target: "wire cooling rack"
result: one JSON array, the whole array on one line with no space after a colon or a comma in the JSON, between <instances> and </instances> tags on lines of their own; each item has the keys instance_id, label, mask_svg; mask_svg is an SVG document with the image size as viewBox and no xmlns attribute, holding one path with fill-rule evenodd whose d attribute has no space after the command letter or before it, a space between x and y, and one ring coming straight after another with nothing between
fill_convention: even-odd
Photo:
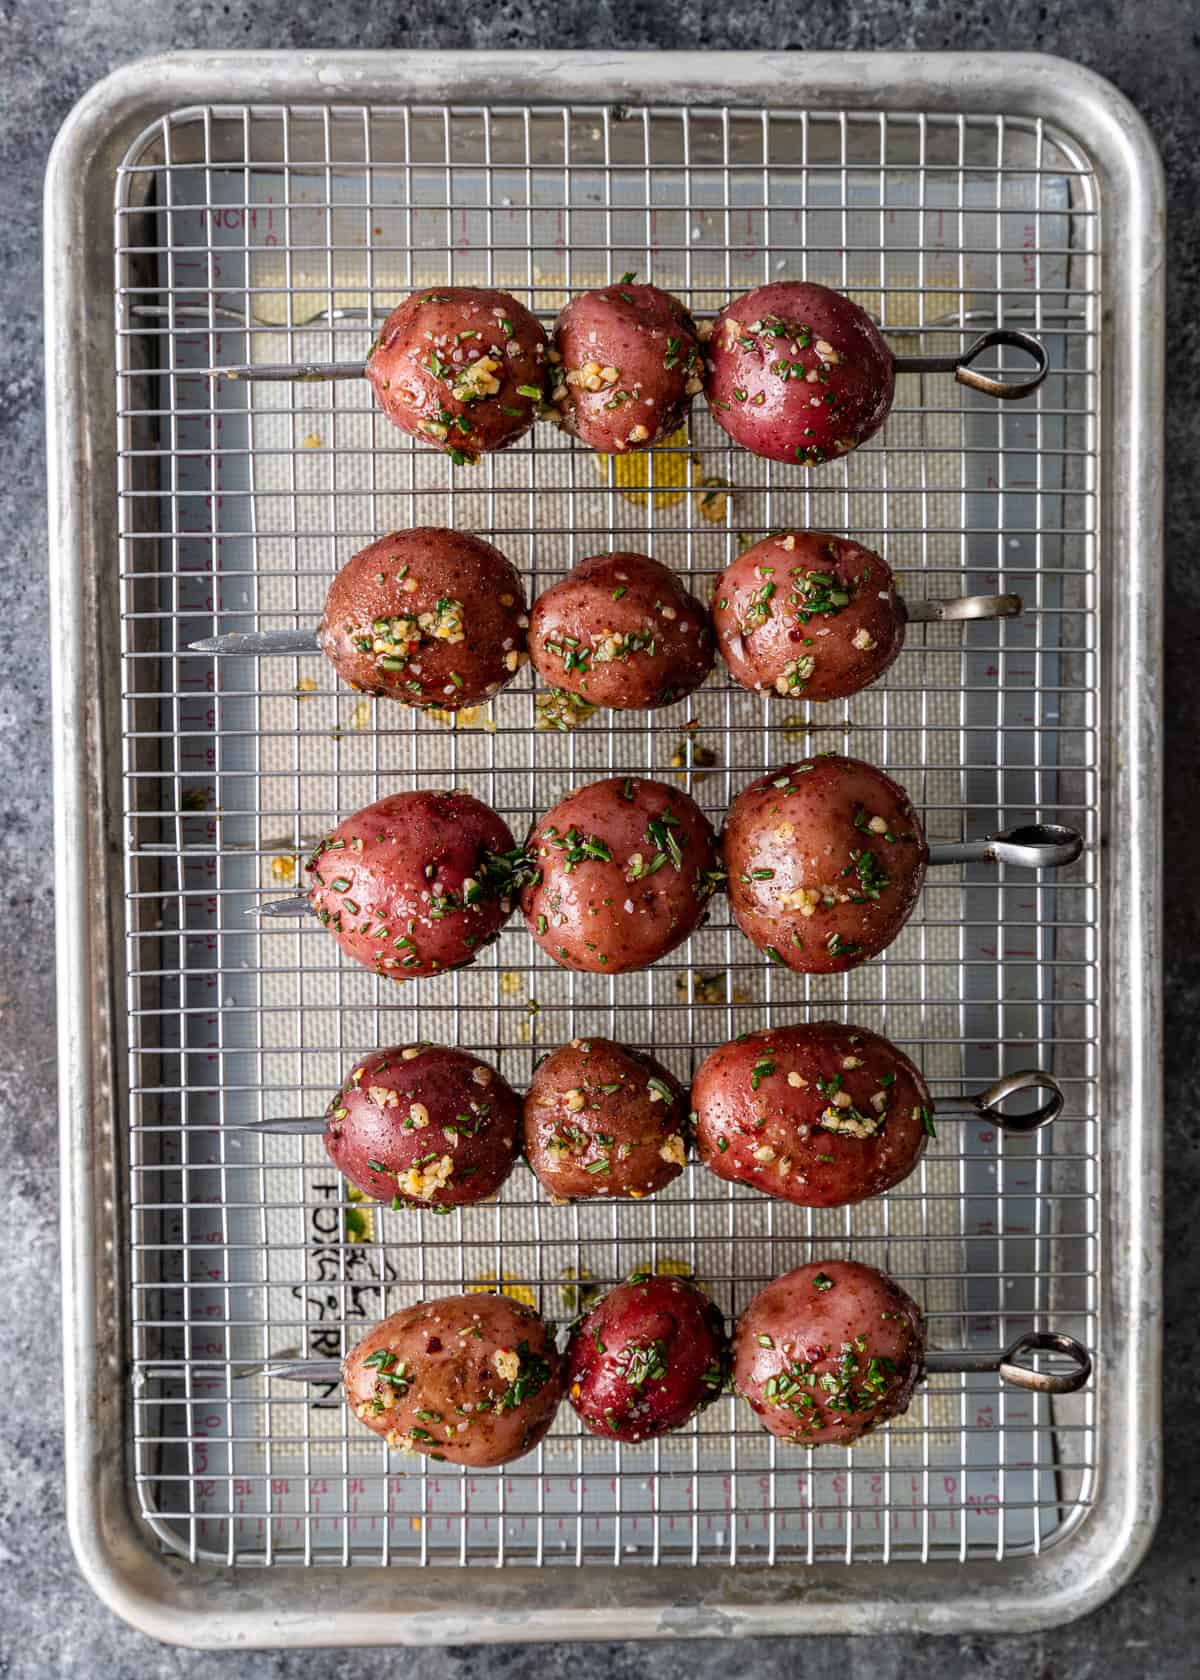
<instances>
[{"instance_id":1,"label":"wire cooling rack","mask_svg":"<svg viewBox=\"0 0 1200 1680\"><path fill-rule=\"evenodd\" d=\"M694 1273L732 1315L767 1278L810 1258L847 1253L887 1268L925 1304L935 1344L974 1347L1052 1325L1105 1352L1099 1305L1097 722L1098 199L1087 159L1050 123L1022 117L707 108L204 106L173 111L140 136L118 171L115 209L129 1057L133 1466L140 1510L167 1550L224 1564L517 1565L960 1560L1038 1552L1071 1531L1093 1500L1098 1452L1093 1398L1008 1394L989 1376L931 1378L902 1419L853 1450L807 1454L772 1441L727 1397L684 1433L638 1449L583 1437L568 1406L539 1452L499 1472L464 1472L395 1455L347 1418L336 1395L235 1376L239 1362L288 1351L340 1355L374 1321L420 1295L502 1286L560 1321L636 1265ZM302 851L341 815L398 788L462 784L499 809L518 836L572 784L623 770L676 778L715 818L760 769L828 746L871 758L907 786L935 838L970 838L1038 816L1075 825L1089 844L1079 864L1050 878L967 865L931 876L916 915L885 957L846 977L805 977L774 970L740 937L724 908L676 955L642 975L567 975L537 953L517 919L472 969L401 988L346 965L317 926L259 926L249 913L265 892L292 888ZM472 1047L520 1086L545 1048L600 1031L651 1048L683 1077L714 1044L748 1027L830 1015L886 1032L923 1065L939 1102L1023 1065L1052 1068L1069 1099L1053 1130L1018 1139L948 1112L918 1173L884 1200L822 1214L768 1201L689 1169L667 1192L643 1204L552 1207L522 1166L494 1203L440 1217L353 1202L316 1140L247 1137L230 1122L322 1110L343 1069L372 1046L420 1037ZM1019 591L1022 619L910 630L907 649L877 689L835 705L769 704L715 676L688 703L652 716L599 713L574 731L549 729L529 674L457 727L340 689L320 657L214 661L184 650L201 635L314 624L330 576L355 550L390 528L424 522L479 531L522 567L531 597L589 552L643 548L688 574L700 595L743 543L787 524L844 531L884 551L909 594ZM395 300L417 285L487 283L509 288L549 322L567 294L629 271L679 292L700 315L763 280L810 277L846 289L875 314L897 350L949 348L988 324L1020 325L1045 339L1053 370L1033 400L994 405L939 377L905 376L881 438L814 473L735 452L698 403L687 435L614 467L544 426L505 455L459 470L375 417L364 381L280 387L211 382L205 370L226 363L355 359Z\"/></svg>"}]
</instances>

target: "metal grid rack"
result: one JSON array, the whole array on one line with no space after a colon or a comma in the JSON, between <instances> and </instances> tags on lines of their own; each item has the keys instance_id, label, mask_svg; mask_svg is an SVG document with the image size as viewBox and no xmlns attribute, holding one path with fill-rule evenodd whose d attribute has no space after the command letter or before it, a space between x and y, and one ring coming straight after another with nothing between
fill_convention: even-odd
<instances>
[{"instance_id":1,"label":"metal grid rack","mask_svg":"<svg viewBox=\"0 0 1200 1680\"><path fill-rule=\"evenodd\" d=\"M229 1564L525 1564L948 1561L1036 1553L1072 1531L1092 1501L1099 1443L1093 1398L1012 1397L986 1377L931 1379L906 1416L853 1451L806 1456L769 1440L726 1398L683 1435L633 1450L582 1437L567 1407L539 1452L500 1473L465 1473L391 1456L326 1397L234 1377L237 1362L289 1349L342 1353L371 1322L418 1295L502 1283L557 1319L638 1264L692 1270L732 1315L768 1277L822 1254L847 1252L888 1269L923 1301L938 1345L985 1345L1052 1324L1105 1353L1099 1309L1098 432L1098 199L1088 160L1052 125L1024 117L626 106L244 107L177 109L138 137L118 173L115 217L128 980L133 1462L141 1511L169 1551ZM747 945L720 903L683 951L643 975L565 975L535 951L518 918L473 969L401 989L348 968L317 927L258 926L247 912L336 817L400 787L466 784L520 832L570 785L618 770L677 777L715 818L761 768L831 744L870 758L906 784L936 838L970 838L1038 815L1079 827L1089 847L1071 871L1042 879L967 865L932 877L912 922L884 958L844 978L781 975ZM521 1085L541 1050L588 1031L650 1046L683 1077L711 1046L748 1027L829 1014L884 1031L922 1062L939 1099L1024 1064L1053 1068L1070 1100L1051 1133L1018 1140L949 1116L916 1176L880 1202L824 1214L773 1203L708 1179L694 1162L670 1191L642 1205L553 1208L521 1168L494 1204L436 1217L354 1204L314 1140L250 1140L229 1122L322 1109L342 1069L369 1047L419 1036L473 1047ZM1021 620L911 630L907 649L879 688L834 706L768 705L716 676L686 705L652 717L599 713L577 731L543 729L528 671L481 716L456 729L340 690L320 658L214 662L182 650L212 631L310 624L336 566L385 529L423 522L478 530L522 567L531 597L589 552L645 547L706 588L743 540L789 524L845 531L884 550L910 592L1019 591L1028 609ZM548 428L470 471L413 446L372 413L364 381L288 387L211 383L204 370L232 361L353 360L394 301L417 284L484 282L509 288L549 322L566 294L632 270L680 293L700 315L768 278L814 278L853 292L900 347L956 345L970 323L1017 323L1047 340L1053 372L1033 400L1005 408L936 378L902 378L892 418L873 445L809 475L736 452L697 404L688 436L614 469ZM712 766L672 764L689 735L716 755Z\"/></svg>"}]
</instances>

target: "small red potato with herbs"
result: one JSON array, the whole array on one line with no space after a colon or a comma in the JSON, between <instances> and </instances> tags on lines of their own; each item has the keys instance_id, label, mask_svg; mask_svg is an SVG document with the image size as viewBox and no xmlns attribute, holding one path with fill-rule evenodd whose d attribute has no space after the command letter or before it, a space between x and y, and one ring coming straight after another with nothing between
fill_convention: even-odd
<instances>
[{"instance_id":1,"label":"small red potato with herbs","mask_svg":"<svg viewBox=\"0 0 1200 1680\"><path fill-rule=\"evenodd\" d=\"M466 1051L423 1043L377 1049L354 1066L326 1110L325 1147L336 1168L352 1183L377 1201L439 1207L473 1204L494 1195L513 1169L520 1145L521 1099L492 1066Z\"/></svg>"},{"instance_id":2,"label":"small red potato with herbs","mask_svg":"<svg viewBox=\"0 0 1200 1680\"><path fill-rule=\"evenodd\" d=\"M514 907L517 869L521 859L508 826L487 806L462 791L422 791L390 795L349 817L322 840L304 866L309 876L308 897L317 915L347 956L384 977L400 981L434 974L472 963L480 948L495 938Z\"/></svg>"},{"instance_id":3,"label":"small red potato with herbs","mask_svg":"<svg viewBox=\"0 0 1200 1680\"><path fill-rule=\"evenodd\" d=\"M728 303L716 318L707 347L706 397L715 420L739 445L762 457L811 467L846 454L871 438L887 418L893 401L894 363L891 352L868 313L841 293L812 282L781 282L760 287Z\"/></svg>"},{"instance_id":4,"label":"small red potato with herbs","mask_svg":"<svg viewBox=\"0 0 1200 1680\"><path fill-rule=\"evenodd\" d=\"M729 1346L720 1309L694 1284L677 1278L642 1273L613 1289L572 1329L565 1355L567 1398L592 1434L631 1443L649 1440L680 1428L720 1394L729 1367Z\"/></svg>"},{"instance_id":5,"label":"small red potato with herbs","mask_svg":"<svg viewBox=\"0 0 1200 1680\"><path fill-rule=\"evenodd\" d=\"M528 618L523 587L516 569L498 550L474 535L438 528L417 528L390 533L353 556L332 581L318 631L319 645L342 679L355 689L424 709L436 708L451 712L487 701L509 682L525 661Z\"/></svg>"},{"instance_id":6,"label":"small red potato with herbs","mask_svg":"<svg viewBox=\"0 0 1200 1680\"><path fill-rule=\"evenodd\" d=\"M524 1151L529 1164L542 1186L558 1201L603 1197L636 1199L655 1194L684 1171L689 1130L687 1093L673 1075L654 1058L599 1036L573 1040L550 1054L536 1069L524 1103Z\"/></svg>"},{"instance_id":7,"label":"small red potato with herbs","mask_svg":"<svg viewBox=\"0 0 1200 1680\"><path fill-rule=\"evenodd\" d=\"M526 847L533 878L521 891L521 908L536 943L564 967L603 973L618 973L647 967L683 942L696 929L721 878L716 837L708 820L688 794L652 780L630 776L596 782L575 790L535 825Z\"/></svg>"},{"instance_id":8,"label":"small red potato with herbs","mask_svg":"<svg viewBox=\"0 0 1200 1680\"><path fill-rule=\"evenodd\" d=\"M594 705L618 709L654 709L675 703L701 686L714 664L713 634L706 609L669 568L643 554L621 553L592 556L580 562L563 581L544 592L534 604L529 633L530 657L541 678L550 685L582 696Z\"/></svg>"},{"instance_id":9,"label":"small red potato with herbs","mask_svg":"<svg viewBox=\"0 0 1200 1680\"><path fill-rule=\"evenodd\" d=\"M714 592L713 621L719 650L734 678L745 688L776 698L826 701L851 696L879 679L904 646L905 616L889 567L879 555L852 541L815 531L791 531L763 540L737 557L719 578Z\"/></svg>"},{"instance_id":10,"label":"small red potato with herbs","mask_svg":"<svg viewBox=\"0 0 1200 1680\"><path fill-rule=\"evenodd\" d=\"M912 1174L933 1131L931 1096L920 1071L890 1041L861 1027L823 1021L750 1032L719 1047L706 1058L694 1077L691 1098L699 1158L715 1176L806 1207L834 1207L857 1203L889 1190Z\"/></svg>"},{"instance_id":11,"label":"small red potato with herbs","mask_svg":"<svg viewBox=\"0 0 1200 1680\"><path fill-rule=\"evenodd\" d=\"M802 973L846 972L881 952L896 937L914 908L924 877L929 852L922 825L904 790L878 769L858 760L830 752L771 770L737 795L727 815L722 846L731 908L744 934L774 961Z\"/></svg>"},{"instance_id":12,"label":"small red potato with herbs","mask_svg":"<svg viewBox=\"0 0 1200 1680\"><path fill-rule=\"evenodd\" d=\"M906 1410L924 1367L925 1329L919 1307L893 1280L873 1267L847 1260L825 1261L800 1267L772 1281L754 1297L736 1325L733 1352L733 1387L747 1401L765 1429L792 1444L849 1446L879 1425Z\"/></svg>"},{"instance_id":13,"label":"small red potato with herbs","mask_svg":"<svg viewBox=\"0 0 1200 1680\"><path fill-rule=\"evenodd\" d=\"M501 1295L466 1294L417 1303L382 1321L348 1355L343 1366L343 1387L353 1415L395 1449L476 1469L506 1464L533 1450L549 1430L563 1392L562 1364L549 1329L535 1310Z\"/></svg>"},{"instance_id":14,"label":"small red potato with herbs","mask_svg":"<svg viewBox=\"0 0 1200 1680\"><path fill-rule=\"evenodd\" d=\"M560 314L553 334L558 361L552 373L551 409L561 427L597 453L612 454L645 448L680 428L693 398L702 388L703 361L695 324L685 306L674 296L650 284L637 284L630 275L617 283L572 297Z\"/></svg>"},{"instance_id":15,"label":"small red potato with herbs","mask_svg":"<svg viewBox=\"0 0 1200 1680\"><path fill-rule=\"evenodd\" d=\"M417 290L388 316L370 353L365 370L383 412L399 429L443 451L457 464L474 464L481 454L510 447L530 429L544 401L549 346L543 329L531 312L506 292L484 288L439 286Z\"/></svg>"}]
</instances>

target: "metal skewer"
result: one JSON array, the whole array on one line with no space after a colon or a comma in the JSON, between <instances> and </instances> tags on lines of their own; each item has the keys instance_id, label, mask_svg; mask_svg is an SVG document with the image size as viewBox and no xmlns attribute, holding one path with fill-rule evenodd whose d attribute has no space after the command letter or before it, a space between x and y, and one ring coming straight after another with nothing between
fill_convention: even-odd
<instances>
[{"instance_id":1,"label":"metal skewer","mask_svg":"<svg viewBox=\"0 0 1200 1680\"><path fill-rule=\"evenodd\" d=\"M956 381L970 388L999 399L1008 400L1023 398L1031 394L1041 385L1049 370L1049 359L1045 348L1037 338L1016 329L997 328L981 335L959 353L936 355L906 355L892 357L896 373L953 373ZM1031 377L1018 381L1004 381L978 372L970 365L987 350L996 346L1005 346L1022 350L1032 357L1037 369Z\"/></svg>"},{"instance_id":2,"label":"metal skewer","mask_svg":"<svg viewBox=\"0 0 1200 1680\"><path fill-rule=\"evenodd\" d=\"M320 651L315 630L287 630L259 631L240 633L234 632L189 643L186 651L245 656L299 654Z\"/></svg>"},{"instance_id":3,"label":"metal skewer","mask_svg":"<svg viewBox=\"0 0 1200 1680\"><path fill-rule=\"evenodd\" d=\"M312 914L313 907L308 896L304 894L296 894L283 899L274 900L249 909L245 914L278 918Z\"/></svg>"},{"instance_id":4,"label":"metal skewer","mask_svg":"<svg viewBox=\"0 0 1200 1680\"><path fill-rule=\"evenodd\" d=\"M1078 1391L1089 1381L1093 1364L1088 1350L1073 1338L1057 1331L1028 1332L1001 1349L925 1349L924 1366L925 1375L998 1373L1006 1385L1043 1394L1064 1394ZM232 1374L239 1379L261 1376L320 1385L339 1383L343 1367L337 1359L299 1360L285 1355L237 1366ZM1037 1370L1025 1361L1038 1352L1056 1353L1072 1361L1070 1369L1063 1371Z\"/></svg>"},{"instance_id":5,"label":"metal skewer","mask_svg":"<svg viewBox=\"0 0 1200 1680\"><path fill-rule=\"evenodd\" d=\"M977 841L933 843L929 848L929 865L936 866L965 862L996 862L1028 868L1054 868L1066 866L1078 859L1083 850L1083 840L1077 831L1065 825L1035 823L1018 826Z\"/></svg>"},{"instance_id":6,"label":"metal skewer","mask_svg":"<svg viewBox=\"0 0 1200 1680\"><path fill-rule=\"evenodd\" d=\"M910 623L992 619L1019 616L1023 610L1022 596L1015 594L998 595L971 595L947 598L934 598L909 601L901 596L900 602L905 618Z\"/></svg>"},{"instance_id":7,"label":"metal skewer","mask_svg":"<svg viewBox=\"0 0 1200 1680\"><path fill-rule=\"evenodd\" d=\"M239 364L208 370L208 378L236 381L276 382L322 382L348 378L365 378L365 363L358 361L338 363Z\"/></svg>"},{"instance_id":8,"label":"metal skewer","mask_svg":"<svg viewBox=\"0 0 1200 1680\"><path fill-rule=\"evenodd\" d=\"M1032 394L1041 384L1049 371L1049 358L1042 343L1030 334L1011 328L997 328L980 335L961 352L937 355L906 355L892 357L896 373L952 373L957 382L989 396L1005 400L1020 399ZM266 382L316 382L365 377L366 367L364 361L332 363L235 364L208 370L209 378ZM989 349L999 346L1020 349L1032 357L1037 371L1030 377L1016 381L1001 380L978 372L971 365Z\"/></svg>"},{"instance_id":9,"label":"metal skewer","mask_svg":"<svg viewBox=\"0 0 1200 1680\"><path fill-rule=\"evenodd\" d=\"M1053 1076L1041 1070L1020 1070L1003 1077L981 1091L943 1099L947 1103L963 1103L977 1116L983 1116L1003 1131L1019 1135L1040 1129L1056 1119L1065 1104L1065 1094ZM306 1136L324 1135L328 1118L297 1117L274 1118L249 1122L226 1122L223 1129L262 1134ZM1032 1090L1049 1090L1050 1098L1029 1114L1008 1114L997 1105L1015 1095ZM964 1119L968 1116L944 1113L940 1105L935 1104L940 1120Z\"/></svg>"},{"instance_id":10,"label":"metal skewer","mask_svg":"<svg viewBox=\"0 0 1200 1680\"><path fill-rule=\"evenodd\" d=\"M187 652L246 657L312 653L320 651L316 632L297 629L269 631L232 632L188 643ZM999 595L972 595L938 599L900 600L904 616L910 623L992 619L1017 616L1023 612L1022 598L1016 594Z\"/></svg>"},{"instance_id":11,"label":"metal skewer","mask_svg":"<svg viewBox=\"0 0 1200 1680\"><path fill-rule=\"evenodd\" d=\"M929 865L938 866L966 862L995 862L1032 869L1064 867L1077 860L1083 851L1083 839L1077 831L1064 825L1035 823L1017 827L977 841L935 843L929 847ZM249 909L245 914L276 918L297 916L313 913L308 895L298 894L264 903Z\"/></svg>"},{"instance_id":12,"label":"metal skewer","mask_svg":"<svg viewBox=\"0 0 1200 1680\"><path fill-rule=\"evenodd\" d=\"M1045 1394L1075 1393L1089 1381L1093 1367L1089 1351L1074 1338L1058 1332L1027 1332L1000 1350L926 1349L925 1374L965 1374L998 1372L1003 1382L1011 1386ZM1056 1372L1036 1370L1023 1361L1036 1352L1058 1353L1072 1362L1073 1369Z\"/></svg>"},{"instance_id":13,"label":"metal skewer","mask_svg":"<svg viewBox=\"0 0 1200 1680\"><path fill-rule=\"evenodd\" d=\"M271 1134L295 1136L323 1135L327 1125L326 1118L304 1117L281 1117L251 1122L225 1122L222 1130L232 1130L263 1134Z\"/></svg>"},{"instance_id":14,"label":"metal skewer","mask_svg":"<svg viewBox=\"0 0 1200 1680\"><path fill-rule=\"evenodd\" d=\"M963 1103L977 1116L984 1117L1004 1132L1018 1135L1031 1133L1048 1125L1056 1119L1065 1105L1065 1093L1055 1078L1044 1070L1025 1069L1003 1076L980 1092L942 1099L946 1103ZM1010 1114L998 1106L1016 1094L1044 1089L1050 1093L1047 1100L1028 1114ZM941 1103L934 1103L939 1119L951 1119L960 1117L943 1113Z\"/></svg>"}]
</instances>

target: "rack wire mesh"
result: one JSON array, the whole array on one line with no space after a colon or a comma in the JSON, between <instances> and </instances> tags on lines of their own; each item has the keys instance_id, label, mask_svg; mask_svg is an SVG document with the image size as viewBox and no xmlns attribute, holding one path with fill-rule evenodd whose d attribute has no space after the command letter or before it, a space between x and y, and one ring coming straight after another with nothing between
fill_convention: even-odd
<instances>
[{"instance_id":1,"label":"rack wire mesh","mask_svg":"<svg viewBox=\"0 0 1200 1680\"><path fill-rule=\"evenodd\" d=\"M843 1251L886 1268L923 1301L937 1345L985 1346L1053 1323L1104 1356L1099 1301L1097 1014L1100 952L1097 519L1099 224L1088 160L1044 121L963 114L482 104L439 108L214 106L174 111L140 136L119 171L115 204L128 989L131 1421L138 1503L167 1549L228 1564L611 1564L968 1559L1034 1553L1068 1534L1088 1509L1099 1464L1093 1399L1006 1394L993 1376L933 1377L901 1420L848 1453L783 1448L724 1397L687 1432L638 1449L584 1437L567 1407L538 1453L499 1472L466 1472L396 1456L347 1418L336 1395L234 1377L238 1362L287 1351L339 1355L377 1318L422 1294L501 1286L561 1320L638 1265L696 1274L732 1315L770 1275ZM760 769L832 745L876 761L909 788L934 838L972 838L1038 815L1076 825L1089 843L1081 862L1051 879L970 864L936 874L906 931L881 960L845 977L801 977L774 970L741 938L722 905L685 948L643 975L568 975L537 952L517 920L471 969L403 988L347 967L317 926L259 926L246 913L273 887L288 891L304 848L343 814L405 786L467 785L520 831L573 784L619 770L679 779L715 818ZM1070 1097L1052 1133L1008 1138L978 1120L947 1118L915 1177L881 1201L822 1214L771 1202L689 1169L671 1189L646 1203L552 1207L522 1167L494 1203L438 1217L353 1201L315 1140L248 1137L229 1122L322 1111L343 1070L368 1047L420 1037L475 1048L520 1086L543 1049L597 1031L655 1050L682 1078L713 1045L749 1027L830 1015L886 1032L921 1062L940 1101L1021 1065L1051 1067ZM318 656L213 662L185 645L217 631L311 625L335 568L384 530L422 522L478 530L522 567L531 596L589 552L645 548L707 588L742 543L785 525L837 529L883 549L910 594L1019 591L1022 619L910 630L906 652L877 689L835 705L770 704L715 676L688 703L652 717L599 713L575 730L552 729L529 675L456 727L342 690ZM851 291L901 349L952 347L982 322L1025 326L1047 341L1053 370L1033 401L997 406L937 377L906 376L880 439L818 472L776 467L733 450L699 405L686 435L614 466L547 429L472 470L413 446L373 413L365 381L289 386L212 383L205 370L228 362L354 359L395 300L417 285L487 283L510 289L549 321L567 294L632 270L677 292L701 315L765 279L812 278Z\"/></svg>"}]
</instances>

